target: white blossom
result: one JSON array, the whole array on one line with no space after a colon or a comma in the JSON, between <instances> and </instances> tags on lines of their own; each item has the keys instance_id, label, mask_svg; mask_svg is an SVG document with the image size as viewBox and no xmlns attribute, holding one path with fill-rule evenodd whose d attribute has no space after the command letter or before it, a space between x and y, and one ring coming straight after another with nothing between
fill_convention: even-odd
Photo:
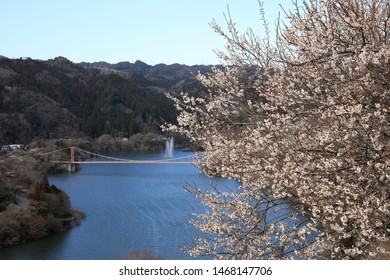
<instances>
[{"instance_id":1,"label":"white blossom","mask_svg":"<svg viewBox=\"0 0 390 280\"><path fill-rule=\"evenodd\" d=\"M208 75L197 75L199 79L208 90L208 95L196 99L183 92L180 96L169 95L179 109L178 126L167 125L166 129L182 133L202 146L204 150L199 165L207 175L236 179L242 184L238 191L221 191L215 186L204 192L195 187L191 190L209 209L204 213L197 213L191 221L201 231L209 233L210 237L198 239L188 249L192 255L209 255L215 258L256 259L311 258L358 259L371 258L385 251L382 242L389 242L390 198L390 142L390 25L388 21L390 6L388 0L326 1L304 0L303 5L288 14L288 23L279 29L275 44L267 37L261 40L250 30L243 34L239 33L233 21L228 17L226 31L216 23L212 23L214 30L227 40L227 53L217 52L225 65L223 69L215 67Z\"/></svg>"}]
</instances>

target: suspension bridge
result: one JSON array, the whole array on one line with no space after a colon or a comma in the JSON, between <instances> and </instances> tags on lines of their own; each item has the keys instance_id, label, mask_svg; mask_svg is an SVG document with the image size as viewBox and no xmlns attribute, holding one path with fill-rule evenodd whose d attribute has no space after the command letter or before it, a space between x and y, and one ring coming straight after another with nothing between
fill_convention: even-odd
<instances>
[{"instance_id":1,"label":"suspension bridge","mask_svg":"<svg viewBox=\"0 0 390 280\"><path fill-rule=\"evenodd\" d=\"M49 155L69 151L69 161L59 160L51 160L51 162L62 164L68 164L68 171L75 171L75 165L100 164L145 164L154 165L158 164L183 165L195 165L198 163L194 161L187 161L185 160L192 157L192 155L181 157L176 157L178 158L171 157L163 159L149 160L137 160L127 159L109 156L104 155L92 152L76 147L67 147L69 148L60 149L46 154ZM89 158L93 157L95 160L76 160L75 152L76 153L87 155L85 156Z\"/></svg>"}]
</instances>

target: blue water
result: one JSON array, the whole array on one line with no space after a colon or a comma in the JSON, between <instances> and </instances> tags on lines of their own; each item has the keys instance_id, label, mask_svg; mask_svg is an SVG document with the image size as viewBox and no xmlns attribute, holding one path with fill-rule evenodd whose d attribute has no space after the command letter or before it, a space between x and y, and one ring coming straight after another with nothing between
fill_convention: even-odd
<instances>
[{"instance_id":1,"label":"blue water","mask_svg":"<svg viewBox=\"0 0 390 280\"><path fill-rule=\"evenodd\" d=\"M83 260L108 259L119 259L127 253L137 250L148 249L166 259L192 259L189 255L179 250L182 246L192 242L196 234L200 234L188 221L194 210L203 211L203 207L193 195L184 191L183 186L190 184L195 184L206 189L211 179L203 175L195 165L148 165L116 164L114 165L82 165L78 172L53 175L49 176L49 181L62 189L69 195L73 207L85 212L87 216L80 225L67 232L59 234L40 240L33 241L16 247L0 249L0 259ZM160 160L165 158L165 151L154 153L125 154L113 155L125 158L143 160ZM192 155L188 152L176 150L173 156L179 158ZM236 182L229 180L223 180L222 185L237 186ZM181 161L192 161L190 157L181 159Z\"/></svg>"}]
</instances>

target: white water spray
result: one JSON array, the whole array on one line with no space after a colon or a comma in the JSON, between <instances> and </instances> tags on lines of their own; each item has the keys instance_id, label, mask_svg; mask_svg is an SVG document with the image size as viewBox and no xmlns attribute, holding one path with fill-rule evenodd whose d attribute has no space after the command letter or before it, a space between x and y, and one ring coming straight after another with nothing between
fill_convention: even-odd
<instances>
[{"instance_id":1,"label":"white water spray","mask_svg":"<svg viewBox=\"0 0 390 280\"><path fill-rule=\"evenodd\" d=\"M174 140L172 136L171 138L167 138L166 142L165 157L168 158L173 158L174 146Z\"/></svg>"}]
</instances>

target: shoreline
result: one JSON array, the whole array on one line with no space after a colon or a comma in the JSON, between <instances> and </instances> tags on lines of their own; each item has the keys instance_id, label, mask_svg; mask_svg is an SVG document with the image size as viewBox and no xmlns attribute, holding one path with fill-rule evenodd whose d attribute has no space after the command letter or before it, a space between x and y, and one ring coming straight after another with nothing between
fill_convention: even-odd
<instances>
[{"instance_id":1,"label":"shoreline","mask_svg":"<svg viewBox=\"0 0 390 280\"><path fill-rule=\"evenodd\" d=\"M56 233L67 231L79 225L86 214L81 211L72 208L70 199L66 193L61 190L61 186L50 185L47 178L48 174L68 172L66 165L54 161L69 161L69 155L64 152L52 153L52 151L64 149L68 147L75 146L101 153L108 153L124 151L133 152L141 152L155 151L164 149L166 138L161 135L152 133L136 134L129 138L114 138L108 135L103 135L96 139L92 140L88 138L64 139L38 139L28 145L28 150L0 151L0 248L16 246L32 240L44 238ZM86 156L75 154L75 160L86 160Z\"/></svg>"}]
</instances>

